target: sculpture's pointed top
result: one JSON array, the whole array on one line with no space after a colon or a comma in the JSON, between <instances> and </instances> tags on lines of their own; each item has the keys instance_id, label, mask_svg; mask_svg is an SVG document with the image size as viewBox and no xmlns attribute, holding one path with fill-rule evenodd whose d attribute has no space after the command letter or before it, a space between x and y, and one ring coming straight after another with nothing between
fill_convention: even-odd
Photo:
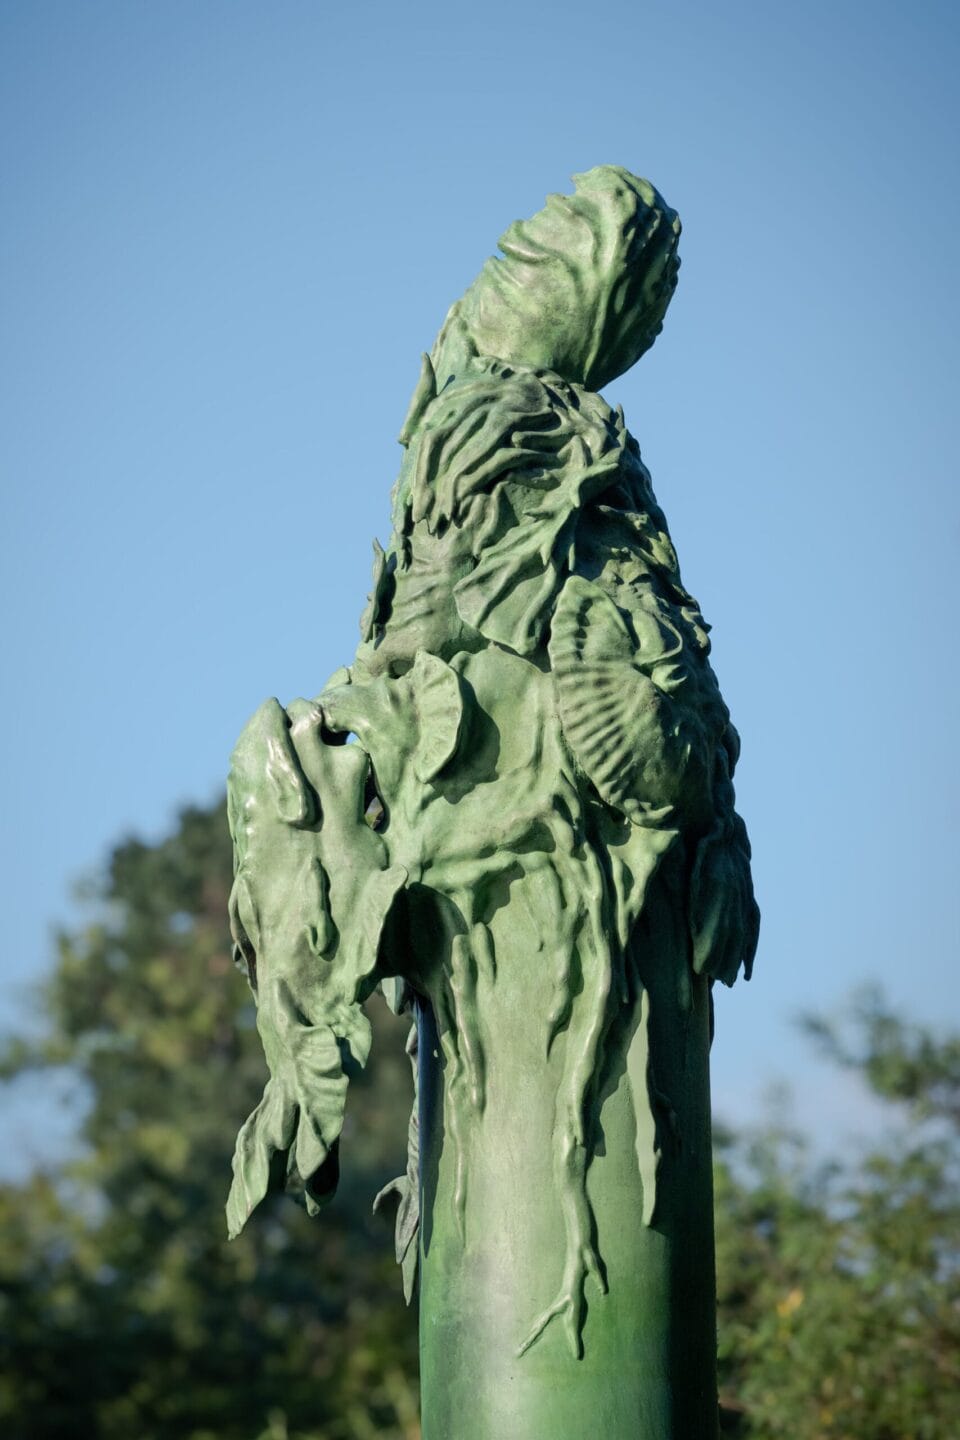
<instances>
[{"instance_id":1,"label":"sculpture's pointed top","mask_svg":"<svg viewBox=\"0 0 960 1440\"><path fill-rule=\"evenodd\" d=\"M435 345L432 356L440 385L472 355L494 356L508 362L553 370L569 380L596 390L626 370L654 343L677 281L680 220L650 183L617 166L600 166L575 176L573 196L549 195L545 207L528 221L515 221L499 240L504 255L490 259L463 298L454 305Z\"/></svg>"}]
</instances>

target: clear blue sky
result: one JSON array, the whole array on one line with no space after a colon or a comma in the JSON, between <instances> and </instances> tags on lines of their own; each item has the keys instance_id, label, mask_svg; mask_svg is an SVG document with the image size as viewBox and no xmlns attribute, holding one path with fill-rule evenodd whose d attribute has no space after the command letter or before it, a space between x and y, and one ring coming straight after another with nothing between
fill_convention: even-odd
<instances>
[{"instance_id":1,"label":"clear blue sky","mask_svg":"<svg viewBox=\"0 0 960 1440\"><path fill-rule=\"evenodd\" d=\"M960 13L954 3L744 0L653 3L334 4L235 0L6 0L0 7L0 465L2 501L5 1015L22 1016L21 988L48 964L52 923L71 918L70 888L126 832L159 837L179 803L217 795L236 733L264 695L312 694L355 647L374 534L386 540L396 440L422 351L509 221L532 212L575 171L612 161L650 177L684 218L681 284L657 347L609 392L638 436L691 587L714 625L716 668L744 742L737 794L752 835L764 923L755 981L719 997L714 1086L722 1115L753 1115L768 1082L794 1071L801 1119L838 1135L861 1114L855 1094L811 1061L790 1020L801 1007L833 1008L858 982L875 977L916 1017L958 1023L957 633L960 508L957 497Z\"/></svg>"}]
</instances>

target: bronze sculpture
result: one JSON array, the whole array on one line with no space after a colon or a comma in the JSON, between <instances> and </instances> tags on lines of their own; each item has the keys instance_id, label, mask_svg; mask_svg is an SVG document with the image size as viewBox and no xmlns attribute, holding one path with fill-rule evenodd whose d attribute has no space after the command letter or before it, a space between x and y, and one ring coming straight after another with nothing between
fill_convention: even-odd
<instances>
[{"instance_id":1,"label":"bronze sculpture","mask_svg":"<svg viewBox=\"0 0 960 1440\"><path fill-rule=\"evenodd\" d=\"M398 1180L397 1249L409 1295L419 1267L424 1434L430 1440L582 1436L599 1423L613 1440L691 1440L716 1434L709 1088L710 985L749 972L758 936L746 834L732 801L738 742L708 660L707 626L683 581L637 442L597 392L653 344L677 280L679 220L649 183L608 165L577 177L573 197L552 196L534 219L511 226L474 284L452 308L422 371L401 436L406 453L393 496L393 536L380 551L357 656L313 701L267 702L248 725L235 752L229 799L238 870L230 908L237 949L255 988L271 1081L239 1137L228 1215L234 1234L269 1188L295 1189L314 1210L334 1191L346 1084L370 1046L363 1002L379 984L395 1009L411 1008L418 1089L407 1175Z\"/></svg>"}]
</instances>

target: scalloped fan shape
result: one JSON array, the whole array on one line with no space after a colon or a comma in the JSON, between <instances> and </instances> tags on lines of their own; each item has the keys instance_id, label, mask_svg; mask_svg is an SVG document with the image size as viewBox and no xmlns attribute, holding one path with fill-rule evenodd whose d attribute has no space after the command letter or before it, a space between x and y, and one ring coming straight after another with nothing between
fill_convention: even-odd
<instances>
[{"instance_id":1,"label":"scalloped fan shape","mask_svg":"<svg viewBox=\"0 0 960 1440\"><path fill-rule=\"evenodd\" d=\"M638 824L663 819L678 796L690 751L675 706L636 666L634 641L616 605L600 587L578 576L571 576L563 587L554 613L549 650L563 732L576 761L604 800Z\"/></svg>"}]
</instances>

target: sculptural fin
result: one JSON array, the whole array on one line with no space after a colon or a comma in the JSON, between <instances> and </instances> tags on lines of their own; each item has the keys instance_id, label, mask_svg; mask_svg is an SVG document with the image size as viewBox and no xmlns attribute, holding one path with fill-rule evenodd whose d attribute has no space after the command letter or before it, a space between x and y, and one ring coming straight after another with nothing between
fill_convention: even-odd
<instances>
[{"instance_id":1,"label":"sculptural fin","mask_svg":"<svg viewBox=\"0 0 960 1440\"><path fill-rule=\"evenodd\" d=\"M731 776L738 743L734 732L726 745L718 746L714 792L714 818L712 828L697 846L690 881L689 910L694 970L731 986L742 967L745 979L750 978L759 932L759 910L754 897L750 866L751 848L744 823L735 810Z\"/></svg>"},{"instance_id":2,"label":"sculptural fin","mask_svg":"<svg viewBox=\"0 0 960 1440\"><path fill-rule=\"evenodd\" d=\"M403 447L408 446L430 401L435 398L437 391L437 382L434 368L429 355L424 353L421 359L420 373L398 440Z\"/></svg>"},{"instance_id":3,"label":"sculptural fin","mask_svg":"<svg viewBox=\"0 0 960 1440\"><path fill-rule=\"evenodd\" d=\"M405 1048L411 1062L413 1083L413 1101L408 1127L407 1162L405 1174L389 1182L377 1195L373 1204L373 1211L378 1213L387 1199L396 1196L398 1201L395 1229L395 1247L396 1259L401 1268L404 1298L409 1305L412 1300L418 1271L420 1215L420 1172L418 1077L418 1027L416 1021L411 1027Z\"/></svg>"}]
</instances>

